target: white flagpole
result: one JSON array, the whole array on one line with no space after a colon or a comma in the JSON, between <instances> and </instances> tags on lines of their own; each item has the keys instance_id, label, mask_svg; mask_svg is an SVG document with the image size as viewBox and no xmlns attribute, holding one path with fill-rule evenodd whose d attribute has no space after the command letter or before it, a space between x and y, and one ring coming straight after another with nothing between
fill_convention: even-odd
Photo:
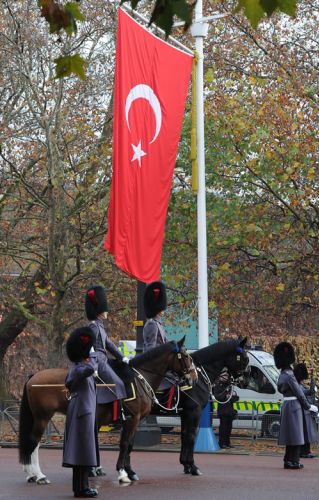
<instances>
[{"instance_id":1,"label":"white flagpole","mask_svg":"<svg viewBox=\"0 0 319 500\"><path fill-rule=\"evenodd\" d=\"M208 316L207 252L206 202L205 161L204 110L204 60L203 43L208 31L208 25L205 21L229 16L229 13L217 13L211 16L205 18L202 14L202 0L197 0L195 8L195 20L191 27L191 33L195 40L195 45L198 58L196 72L196 105L197 149L198 180L197 203L197 221L198 253L198 348L200 349L209 345Z\"/></svg>"},{"instance_id":2,"label":"white flagpole","mask_svg":"<svg viewBox=\"0 0 319 500\"><path fill-rule=\"evenodd\" d=\"M200 349L209 345L208 320L208 296L207 273L207 240L206 217L205 154L204 121L204 97L203 64L204 60L203 49L203 42L208 30L208 24L202 21L202 0L197 0L195 8L195 20L191 27L191 32L195 39L195 45L198 58L196 74L196 104L197 138L198 189L197 194L197 206L198 270L198 348Z\"/></svg>"}]
</instances>

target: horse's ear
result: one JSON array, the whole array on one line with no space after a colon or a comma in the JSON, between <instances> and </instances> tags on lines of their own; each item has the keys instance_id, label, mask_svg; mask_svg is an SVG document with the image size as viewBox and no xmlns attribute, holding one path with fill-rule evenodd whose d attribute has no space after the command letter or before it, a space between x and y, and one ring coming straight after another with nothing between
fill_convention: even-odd
<instances>
[{"instance_id":1,"label":"horse's ear","mask_svg":"<svg viewBox=\"0 0 319 500\"><path fill-rule=\"evenodd\" d=\"M186 335L184 335L184 337L177 342L177 343L180 349L184 344Z\"/></svg>"}]
</instances>

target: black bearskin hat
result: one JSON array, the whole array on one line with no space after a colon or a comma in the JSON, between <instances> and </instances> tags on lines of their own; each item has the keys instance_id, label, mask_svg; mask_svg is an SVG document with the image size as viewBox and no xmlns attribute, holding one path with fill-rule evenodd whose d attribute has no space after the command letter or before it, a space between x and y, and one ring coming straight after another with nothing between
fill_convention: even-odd
<instances>
[{"instance_id":1,"label":"black bearskin hat","mask_svg":"<svg viewBox=\"0 0 319 500\"><path fill-rule=\"evenodd\" d=\"M107 300L105 292L103 286L93 286L87 291L85 299L85 309L88 320L95 320L99 314L103 313L108 311Z\"/></svg>"},{"instance_id":2,"label":"black bearskin hat","mask_svg":"<svg viewBox=\"0 0 319 500\"><path fill-rule=\"evenodd\" d=\"M300 364L296 364L293 371L296 378L299 383L309 378L309 376L307 368L305 363L298 363Z\"/></svg>"},{"instance_id":3,"label":"black bearskin hat","mask_svg":"<svg viewBox=\"0 0 319 500\"><path fill-rule=\"evenodd\" d=\"M293 363L295 362L295 354L293 346L290 343L286 342L281 342L275 347L274 352L274 356L275 364L278 369L287 368Z\"/></svg>"},{"instance_id":4,"label":"black bearskin hat","mask_svg":"<svg viewBox=\"0 0 319 500\"><path fill-rule=\"evenodd\" d=\"M164 283L159 281L155 281L146 286L144 297L144 306L145 314L147 318L154 318L159 312L163 311L167 308L167 304L166 287Z\"/></svg>"},{"instance_id":5,"label":"black bearskin hat","mask_svg":"<svg viewBox=\"0 0 319 500\"><path fill-rule=\"evenodd\" d=\"M75 362L79 361L88 357L95 340L95 335L90 327L84 326L86 327L80 327L74 330L70 335L66 343L66 349L67 355L71 362Z\"/></svg>"}]
</instances>

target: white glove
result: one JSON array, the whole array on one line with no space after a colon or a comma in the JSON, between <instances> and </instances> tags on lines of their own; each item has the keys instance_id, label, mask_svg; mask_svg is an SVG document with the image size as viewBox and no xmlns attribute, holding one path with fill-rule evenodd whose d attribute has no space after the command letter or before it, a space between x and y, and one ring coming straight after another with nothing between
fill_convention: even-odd
<instances>
[{"instance_id":1,"label":"white glove","mask_svg":"<svg viewBox=\"0 0 319 500\"><path fill-rule=\"evenodd\" d=\"M127 357L123 357L122 360L123 362L128 364L129 362L129 358Z\"/></svg>"},{"instance_id":2,"label":"white glove","mask_svg":"<svg viewBox=\"0 0 319 500\"><path fill-rule=\"evenodd\" d=\"M96 352L95 351L94 347L92 346L89 352L89 354Z\"/></svg>"},{"instance_id":3,"label":"white glove","mask_svg":"<svg viewBox=\"0 0 319 500\"><path fill-rule=\"evenodd\" d=\"M95 378L98 378L98 372L96 369L93 374L94 379Z\"/></svg>"},{"instance_id":4,"label":"white glove","mask_svg":"<svg viewBox=\"0 0 319 500\"><path fill-rule=\"evenodd\" d=\"M314 405L311 405L309 410L312 412L317 413L318 413L318 407Z\"/></svg>"}]
</instances>

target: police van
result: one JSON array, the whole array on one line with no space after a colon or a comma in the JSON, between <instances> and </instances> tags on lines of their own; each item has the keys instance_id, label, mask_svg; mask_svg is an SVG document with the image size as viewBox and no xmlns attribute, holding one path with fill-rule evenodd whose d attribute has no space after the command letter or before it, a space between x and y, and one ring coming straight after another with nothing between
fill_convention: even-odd
<instances>
[{"instance_id":1,"label":"police van","mask_svg":"<svg viewBox=\"0 0 319 500\"><path fill-rule=\"evenodd\" d=\"M233 423L233 428L239 428L250 427L255 423L255 429L261 432L264 437L270 437L274 438L278 437L280 421L279 420L281 404L284 398L277 388L277 383L280 373L275 365L273 355L261 350L260 346L248 350L250 373L247 387L243 389L235 386L235 390L240 399L234 406L238 413L236 418Z\"/></svg>"},{"instance_id":2,"label":"police van","mask_svg":"<svg viewBox=\"0 0 319 500\"><path fill-rule=\"evenodd\" d=\"M233 429L254 429L259 432L265 437L270 437L275 438L278 436L280 423L279 419L281 406L283 398L282 394L278 392L277 383L280 371L275 366L274 359L272 355L262 350L258 345L248 350L250 373L247 387L243 389L235 386L235 390L240 399L234 406L238 413L233 423ZM172 428L180 425L180 421L179 417L159 416L157 419L159 425L163 428ZM135 349L136 345L135 341L120 341L119 347L123 354L128 357L133 357L135 354ZM212 404L213 416L213 426L217 427L219 423L217 416L217 401Z\"/></svg>"}]
</instances>

